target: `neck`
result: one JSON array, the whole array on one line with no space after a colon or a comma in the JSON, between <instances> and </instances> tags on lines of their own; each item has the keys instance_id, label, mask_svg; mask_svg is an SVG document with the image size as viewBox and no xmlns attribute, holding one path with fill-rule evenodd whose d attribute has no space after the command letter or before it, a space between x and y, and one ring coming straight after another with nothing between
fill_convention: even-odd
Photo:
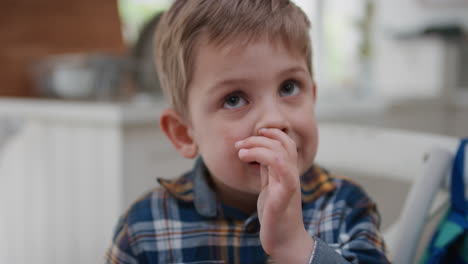
<instances>
[{"instance_id":1,"label":"neck","mask_svg":"<svg viewBox=\"0 0 468 264\"><path fill-rule=\"evenodd\" d=\"M214 187L219 198L222 202L228 206L236 208L249 215L254 213L257 209L258 194L249 193L236 190L220 182L215 179L212 179Z\"/></svg>"}]
</instances>

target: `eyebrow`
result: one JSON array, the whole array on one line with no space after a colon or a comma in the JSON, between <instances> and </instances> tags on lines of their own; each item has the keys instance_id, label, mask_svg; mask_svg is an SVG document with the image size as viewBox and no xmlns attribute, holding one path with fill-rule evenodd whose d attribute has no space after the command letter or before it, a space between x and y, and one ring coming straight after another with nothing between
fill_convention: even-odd
<instances>
[{"instance_id":1,"label":"eyebrow","mask_svg":"<svg viewBox=\"0 0 468 264\"><path fill-rule=\"evenodd\" d=\"M214 93L218 90L223 90L218 88L223 87L241 86L252 82L251 78L238 77L240 78L231 78L223 80L215 83L206 91L210 94ZM277 75L279 79L283 79L287 76L298 72L303 72L307 74L309 74L307 69L303 67L299 66L295 66L293 67L287 68L284 70L280 71Z\"/></svg>"},{"instance_id":2,"label":"eyebrow","mask_svg":"<svg viewBox=\"0 0 468 264\"><path fill-rule=\"evenodd\" d=\"M279 75L283 78L287 75L299 72L303 72L307 74L309 74L308 69L300 66L295 66L293 67L287 68L287 69L282 71Z\"/></svg>"}]
</instances>

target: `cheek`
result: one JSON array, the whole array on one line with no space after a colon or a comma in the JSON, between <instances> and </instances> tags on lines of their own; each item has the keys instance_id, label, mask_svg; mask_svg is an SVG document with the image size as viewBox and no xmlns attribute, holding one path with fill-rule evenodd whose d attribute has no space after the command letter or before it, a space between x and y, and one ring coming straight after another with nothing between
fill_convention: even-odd
<instances>
[{"instance_id":1,"label":"cheek","mask_svg":"<svg viewBox=\"0 0 468 264\"><path fill-rule=\"evenodd\" d=\"M238 160L238 152L235 147L235 143L241 140L243 140L250 136L250 133L248 133L248 129L244 129L244 127L240 125L235 126L230 126L224 127L219 130L217 134L221 139L216 141L218 145L219 144L218 148L222 149L224 156L231 160Z\"/></svg>"},{"instance_id":2,"label":"cheek","mask_svg":"<svg viewBox=\"0 0 468 264\"><path fill-rule=\"evenodd\" d=\"M303 118L296 120L296 124L299 131L298 131L301 135L303 147L303 158L304 166L309 167L314 161L318 146L318 134L317 125L314 116L303 116Z\"/></svg>"},{"instance_id":3,"label":"cheek","mask_svg":"<svg viewBox=\"0 0 468 264\"><path fill-rule=\"evenodd\" d=\"M311 164L306 165L309 166L310 166L315 161L315 157L317 152L318 146L318 132L315 122L310 128L311 131L309 135L309 146L307 150L308 151L307 156L307 162Z\"/></svg>"},{"instance_id":4,"label":"cheek","mask_svg":"<svg viewBox=\"0 0 468 264\"><path fill-rule=\"evenodd\" d=\"M310 137L311 137L311 156L312 156L311 159L314 160L315 160L315 156L317 152L318 146L318 131L316 126L313 127L313 132Z\"/></svg>"},{"instance_id":5,"label":"cheek","mask_svg":"<svg viewBox=\"0 0 468 264\"><path fill-rule=\"evenodd\" d=\"M224 146L230 148L231 148L234 152L235 148L234 146L236 142L242 139L240 135L236 134L236 130L232 128L224 128L219 131L218 135L222 135L222 142Z\"/></svg>"}]
</instances>

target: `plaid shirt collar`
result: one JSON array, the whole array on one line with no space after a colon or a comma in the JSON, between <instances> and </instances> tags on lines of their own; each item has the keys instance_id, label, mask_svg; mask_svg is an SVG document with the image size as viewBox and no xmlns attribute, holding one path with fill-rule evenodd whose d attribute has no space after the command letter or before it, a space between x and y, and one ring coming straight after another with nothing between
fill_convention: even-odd
<instances>
[{"instance_id":1,"label":"plaid shirt collar","mask_svg":"<svg viewBox=\"0 0 468 264\"><path fill-rule=\"evenodd\" d=\"M188 203L193 203L196 210L200 215L209 218L216 218L218 211L218 203L215 191L212 188L209 183L210 174L202 159L198 158L195 163L193 170L178 179L170 180L159 178L158 181L168 192L181 202ZM325 194L335 190L336 186L329 175L327 171L313 164L300 178L301 184L302 200L303 204L312 202Z\"/></svg>"}]
</instances>

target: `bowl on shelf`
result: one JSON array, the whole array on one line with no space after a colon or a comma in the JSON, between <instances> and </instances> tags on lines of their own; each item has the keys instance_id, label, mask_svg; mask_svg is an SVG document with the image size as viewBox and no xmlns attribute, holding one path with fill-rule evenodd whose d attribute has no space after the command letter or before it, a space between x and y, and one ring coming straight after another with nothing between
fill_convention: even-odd
<instances>
[{"instance_id":1,"label":"bowl on shelf","mask_svg":"<svg viewBox=\"0 0 468 264\"><path fill-rule=\"evenodd\" d=\"M131 58L125 56L121 56L104 54L65 54L45 57L33 66L33 74L35 91L40 97L49 98L73 100L114 101L126 100L131 97L133 92L133 63Z\"/></svg>"}]
</instances>

